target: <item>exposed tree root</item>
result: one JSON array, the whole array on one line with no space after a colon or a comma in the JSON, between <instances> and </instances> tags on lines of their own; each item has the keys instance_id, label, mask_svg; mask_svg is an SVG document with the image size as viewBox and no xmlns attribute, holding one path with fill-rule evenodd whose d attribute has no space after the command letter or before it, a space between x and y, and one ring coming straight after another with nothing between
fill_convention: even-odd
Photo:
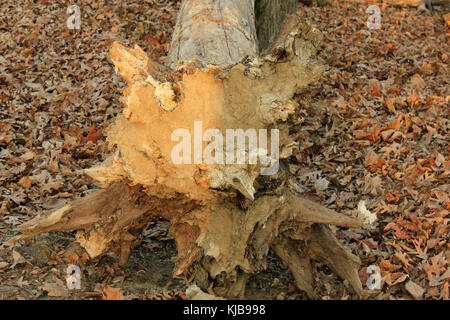
<instances>
[{"instance_id":1,"label":"exposed tree root","mask_svg":"<svg viewBox=\"0 0 450 320\"><path fill-rule=\"evenodd\" d=\"M171 222L171 230L175 235L179 255L174 272L175 276L189 269L194 270L196 282L203 290L207 290L212 280L216 284L214 289L217 294L229 298L240 298L244 297L246 280L251 273L265 268L267 253L271 247L291 271L297 283L298 288L306 292L311 299L319 298L314 289L310 258L321 261L330 267L335 273L348 282L358 295L364 294L358 275L359 259L342 247L324 223L348 227L359 227L363 224L360 220L337 213L308 200L300 198L294 193L283 189L283 197L267 195L257 198L246 211L226 201L220 201L208 206L181 198L167 200L148 196L136 187L130 187L124 183L115 183L105 190L101 190L54 211L41 215L21 226L21 234L14 241L26 239L41 233L59 230L78 230L76 239L84 247L91 257L96 257L111 251L117 253L120 265L126 265L132 247L138 244L136 240L142 228L154 217L161 216Z\"/></svg>"},{"instance_id":2,"label":"exposed tree root","mask_svg":"<svg viewBox=\"0 0 450 320\"><path fill-rule=\"evenodd\" d=\"M314 299L320 298L314 290L313 276L311 264L311 259L325 263L330 269L342 279L347 281L350 286L359 297L363 298L369 298L377 293L363 289L358 273L359 268L361 263L359 258L347 250L335 237L327 225L315 223L299 232L293 233L289 231L279 236L271 247L289 269L294 277L298 288L306 292L309 298Z\"/></svg>"},{"instance_id":3,"label":"exposed tree root","mask_svg":"<svg viewBox=\"0 0 450 320\"><path fill-rule=\"evenodd\" d=\"M272 244L272 247L274 251L281 260L290 270L296 282L298 288L303 291L312 299L319 299L319 296L314 291L313 273L310 258L305 250L302 254L300 251L300 244L296 241L288 239L283 237Z\"/></svg>"},{"instance_id":4,"label":"exposed tree root","mask_svg":"<svg viewBox=\"0 0 450 320\"><path fill-rule=\"evenodd\" d=\"M112 251L117 254L122 265L127 263L131 249L137 244L136 240L142 228L155 216L160 216L167 219L179 212L181 207L183 211L188 211L192 206L192 202L181 198L176 198L167 200L149 196L137 187L131 187L125 183L120 182L112 184L108 189L97 191L51 212L45 213L20 226L21 234L10 241L24 240L45 232L58 231L68 231L77 230L76 239L84 248L91 257L96 257Z\"/></svg>"},{"instance_id":5,"label":"exposed tree root","mask_svg":"<svg viewBox=\"0 0 450 320\"><path fill-rule=\"evenodd\" d=\"M348 251L348 249L344 248L334 236L328 226L320 224L312 225L311 232L312 230L311 242L309 245L309 253L312 258L323 262L335 273L343 279L348 281L355 292L360 296L363 292L361 282L358 274L358 270L361 263L359 258Z\"/></svg>"}]
</instances>

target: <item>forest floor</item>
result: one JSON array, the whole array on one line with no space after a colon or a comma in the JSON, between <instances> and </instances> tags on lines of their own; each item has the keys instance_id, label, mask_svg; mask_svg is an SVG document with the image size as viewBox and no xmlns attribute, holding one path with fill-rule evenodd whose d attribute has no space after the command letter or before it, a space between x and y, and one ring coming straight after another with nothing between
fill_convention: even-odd
<instances>
[{"instance_id":1,"label":"forest floor","mask_svg":"<svg viewBox=\"0 0 450 320\"><path fill-rule=\"evenodd\" d=\"M298 14L306 17L325 35L319 56L328 67L319 83L311 88L311 93L298 98L306 120L294 135L300 142L300 150L289 161L289 168L303 194L334 210L345 213L355 210L361 202L378 217L373 226L357 230L334 228L337 237L362 260L360 275L364 288L369 275L367 268L373 264L381 270L381 289L375 299L449 299L449 176L450 172L449 145L449 26L443 18L444 10L437 10L433 14L413 8L381 7L381 29L371 31L367 26L367 5L336 1L333 5L321 7L299 5ZM85 0L76 2L81 10L81 30L69 30L66 11L73 1L53 1L3 0L0 12L0 245L18 233L18 226L45 210L51 209L98 189L97 185L83 174L83 170L104 160L108 151L103 131L122 109L119 99L125 82L115 71L108 57L110 43L117 41L128 46L140 45L156 62L164 63L179 6L178 1L113 0L109 1ZM147 226L126 267L120 268L114 255L92 260L78 247L71 245L75 235L69 231L45 234L14 247L3 246L0 250L0 299L183 299L187 279L171 277L176 250L166 220L155 220ZM267 270L251 277L248 282L247 299L306 299L306 295L297 289L289 271L271 254ZM324 265L316 263L315 277L319 292L324 299L357 299L345 284ZM78 265L81 270L81 290L68 290L65 281L68 263Z\"/></svg>"}]
</instances>

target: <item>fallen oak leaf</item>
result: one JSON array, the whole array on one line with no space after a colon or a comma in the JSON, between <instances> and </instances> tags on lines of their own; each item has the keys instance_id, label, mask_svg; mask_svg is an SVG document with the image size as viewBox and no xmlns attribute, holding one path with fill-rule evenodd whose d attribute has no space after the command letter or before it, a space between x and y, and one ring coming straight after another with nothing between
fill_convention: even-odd
<instances>
[{"instance_id":1,"label":"fallen oak leaf","mask_svg":"<svg viewBox=\"0 0 450 320\"><path fill-rule=\"evenodd\" d=\"M104 285L102 289L102 299L105 300L125 300L124 296L123 295L120 290L121 289L111 287L108 285Z\"/></svg>"},{"instance_id":2,"label":"fallen oak leaf","mask_svg":"<svg viewBox=\"0 0 450 320\"><path fill-rule=\"evenodd\" d=\"M412 267L410 263L408 262L406 257L404 253L400 253L398 252L393 255L393 256L399 260L407 269L411 269Z\"/></svg>"},{"instance_id":3,"label":"fallen oak leaf","mask_svg":"<svg viewBox=\"0 0 450 320\"><path fill-rule=\"evenodd\" d=\"M398 131L395 131L390 137L388 140L390 142L394 141L403 136L402 132Z\"/></svg>"},{"instance_id":4,"label":"fallen oak leaf","mask_svg":"<svg viewBox=\"0 0 450 320\"><path fill-rule=\"evenodd\" d=\"M88 142L89 141L93 142L94 144L100 139L103 137L103 134L101 130L96 131L96 127L95 125L90 127L87 136L81 136L80 138L80 142L84 144Z\"/></svg>"},{"instance_id":5,"label":"fallen oak leaf","mask_svg":"<svg viewBox=\"0 0 450 320\"><path fill-rule=\"evenodd\" d=\"M379 266L382 270L389 271L393 268L393 265L387 260L383 260L380 264L379 262Z\"/></svg>"},{"instance_id":6,"label":"fallen oak leaf","mask_svg":"<svg viewBox=\"0 0 450 320\"><path fill-rule=\"evenodd\" d=\"M389 97L386 96L385 99L386 106L388 110L389 111L393 113L397 112L396 111L396 110L393 103L392 102Z\"/></svg>"},{"instance_id":7,"label":"fallen oak leaf","mask_svg":"<svg viewBox=\"0 0 450 320\"><path fill-rule=\"evenodd\" d=\"M405 114L404 118L405 122L405 129L404 133L406 134L408 131L411 125L411 123L410 119L409 114Z\"/></svg>"},{"instance_id":8,"label":"fallen oak leaf","mask_svg":"<svg viewBox=\"0 0 450 320\"><path fill-rule=\"evenodd\" d=\"M36 157L36 153L32 151L29 151L25 153L20 156L19 159L22 161L28 161L34 159Z\"/></svg>"},{"instance_id":9,"label":"fallen oak leaf","mask_svg":"<svg viewBox=\"0 0 450 320\"><path fill-rule=\"evenodd\" d=\"M363 220L366 225L371 225L377 220L377 216L376 214L371 212L366 208L364 199L363 201L362 199L358 204L358 217L362 220Z\"/></svg>"},{"instance_id":10,"label":"fallen oak leaf","mask_svg":"<svg viewBox=\"0 0 450 320\"><path fill-rule=\"evenodd\" d=\"M71 253L69 257L61 259L66 263L69 264L75 263L79 261L79 256L75 253Z\"/></svg>"},{"instance_id":11,"label":"fallen oak leaf","mask_svg":"<svg viewBox=\"0 0 450 320\"><path fill-rule=\"evenodd\" d=\"M31 282L23 279L24 276L22 276L18 279L20 280L17 280L17 285L21 288L23 288L24 285L27 285L28 286L32 284Z\"/></svg>"},{"instance_id":12,"label":"fallen oak leaf","mask_svg":"<svg viewBox=\"0 0 450 320\"><path fill-rule=\"evenodd\" d=\"M385 282L390 286L391 286L397 283L397 281L403 277L404 275L403 273L399 273L399 272L394 273L386 272L385 278ZM405 280L400 281L401 282Z\"/></svg>"},{"instance_id":13,"label":"fallen oak leaf","mask_svg":"<svg viewBox=\"0 0 450 320\"><path fill-rule=\"evenodd\" d=\"M89 259L90 258L88 254L85 252L84 252L81 257L81 261L83 264L87 264L86 263Z\"/></svg>"},{"instance_id":14,"label":"fallen oak leaf","mask_svg":"<svg viewBox=\"0 0 450 320\"><path fill-rule=\"evenodd\" d=\"M10 204L8 200L4 201L2 201L0 208L0 217L1 217L9 212L10 206Z\"/></svg>"},{"instance_id":15,"label":"fallen oak leaf","mask_svg":"<svg viewBox=\"0 0 450 320\"><path fill-rule=\"evenodd\" d=\"M382 128L382 130L393 129L396 131L398 131L400 129L401 125L401 121L403 117L401 114L396 119L384 128Z\"/></svg>"},{"instance_id":16,"label":"fallen oak leaf","mask_svg":"<svg viewBox=\"0 0 450 320\"><path fill-rule=\"evenodd\" d=\"M368 132L362 131L360 130L355 132L354 134L356 139L361 140L365 140L365 139L373 141L371 142L376 142L379 138L382 127L379 125L377 125L372 131Z\"/></svg>"},{"instance_id":17,"label":"fallen oak leaf","mask_svg":"<svg viewBox=\"0 0 450 320\"><path fill-rule=\"evenodd\" d=\"M69 296L69 294L68 289L56 283L51 283L47 282L43 284L42 289L43 290L47 292L48 296L53 297L65 297Z\"/></svg>"},{"instance_id":18,"label":"fallen oak leaf","mask_svg":"<svg viewBox=\"0 0 450 320\"><path fill-rule=\"evenodd\" d=\"M408 104L412 107L413 107L419 103L419 99L418 98L415 94L411 94L407 99Z\"/></svg>"},{"instance_id":19,"label":"fallen oak leaf","mask_svg":"<svg viewBox=\"0 0 450 320\"><path fill-rule=\"evenodd\" d=\"M393 201L399 201L401 198L402 197L399 192L389 192L385 194L385 196L386 200L390 202Z\"/></svg>"},{"instance_id":20,"label":"fallen oak leaf","mask_svg":"<svg viewBox=\"0 0 450 320\"><path fill-rule=\"evenodd\" d=\"M382 132L381 131L381 136L383 140L384 141L388 141L390 137L394 134L395 130L391 129L387 129L389 130L386 130Z\"/></svg>"},{"instance_id":21,"label":"fallen oak leaf","mask_svg":"<svg viewBox=\"0 0 450 320\"><path fill-rule=\"evenodd\" d=\"M187 288L185 294L187 299L190 300L224 300L224 298L218 297L214 295L212 295L203 291L196 285L191 285L191 286Z\"/></svg>"},{"instance_id":22,"label":"fallen oak leaf","mask_svg":"<svg viewBox=\"0 0 450 320\"><path fill-rule=\"evenodd\" d=\"M425 270L427 275L430 282L430 286L435 286L431 284L440 284L440 274L446 270L447 261L443 255L443 252L440 252L439 254L429 259L430 262L427 262L426 265Z\"/></svg>"},{"instance_id":23,"label":"fallen oak leaf","mask_svg":"<svg viewBox=\"0 0 450 320\"><path fill-rule=\"evenodd\" d=\"M30 188L32 184L32 180L27 176L24 176L23 178L19 180L18 184L23 187L23 188L28 189Z\"/></svg>"},{"instance_id":24,"label":"fallen oak leaf","mask_svg":"<svg viewBox=\"0 0 450 320\"><path fill-rule=\"evenodd\" d=\"M394 280L396 281L391 285L395 285L403 282L409 277L408 274L401 274L401 276L396 279L398 280Z\"/></svg>"},{"instance_id":25,"label":"fallen oak leaf","mask_svg":"<svg viewBox=\"0 0 450 320\"><path fill-rule=\"evenodd\" d=\"M392 88L388 90L388 94L393 94L391 95L399 96L401 92L401 89L399 88Z\"/></svg>"},{"instance_id":26,"label":"fallen oak leaf","mask_svg":"<svg viewBox=\"0 0 450 320\"><path fill-rule=\"evenodd\" d=\"M410 85L417 90L421 90L425 87L426 83L425 82L419 74L415 74L411 77L410 81Z\"/></svg>"},{"instance_id":27,"label":"fallen oak leaf","mask_svg":"<svg viewBox=\"0 0 450 320\"><path fill-rule=\"evenodd\" d=\"M410 280L406 283L405 288L411 295L415 299L420 299L424 293L425 291L422 287L415 283Z\"/></svg>"},{"instance_id":28,"label":"fallen oak leaf","mask_svg":"<svg viewBox=\"0 0 450 320\"><path fill-rule=\"evenodd\" d=\"M60 181L56 180L54 181L52 181L42 186L41 185L40 191L41 193L46 192L51 192L52 189L56 191L59 191L63 186L63 185Z\"/></svg>"},{"instance_id":29,"label":"fallen oak leaf","mask_svg":"<svg viewBox=\"0 0 450 320\"><path fill-rule=\"evenodd\" d=\"M368 92L370 96L381 96L381 87L371 86L373 87L369 88L369 92Z\"/></svg>"},{"instance_id":30,"label":"fallen oak leaf","mask_svg":"<svg viewBox=\"0 0 450 320\"><path fill-rule=\"evenodd\" d=\"M447 26L448 27L450 27L450 13L446 13L448 14L443 15L443 19L444 19Z\"/></svg>"},{"instance_id":31,"label":"fallen oak leaf","mask_svg":"<svg viewBox=\"0 0 450 320\"><path fill-rule=\"evenodd\" d=\"M26 263L31 265L31 263L26 260L18 251L16 248L13 248L12 255L13 259L13 263L10 268L11 269L12 269L17 265L23 264Z\"/></svg>"},{"instance_id":32,"label":"fallen oak leaf","mask_svg":"<svg viewBox=\"0 0 450 320\"><path fill-rule=\"evenodd\" d=\"M372 150L371 150L365 158L364 160L364 164L367 166L369 166L375 164L379 161L380 157L379 155Z\"/></svg>"},{"instance_id":33,"label":"fallen oak leaf","mask_svg":"<svg viewBox=\"0 0 450 320\"><path fill-rule=\"evenodd\" d=\"M368 248L373 250L374 249L378 247L378 243L376 241L371 238L367 239L365 239L361 241L365 244L366 244Z\"/></svg>"},{"instance_id":34,"label":"fallen oak leaf","mask_svg":"<svg viewBox=\"0 0 450 320\"><path fill-rule=\"evenodd\" d=\"M159 45L160 44L157 38L156 40L156 37L148 37L147 40L150 45L155 46Z\"/></svg>"},{"instance_id":35,"label":"fallen oak leaf","mask_svg":"<svg viewBox=\"0 0 450 320\"><path fill-rule=\"evenodd\" d=\"M388 49L392 51L396 50L397 49L396 46L391 43L388 43L387 46Z\"/></svg>"}]
</instances>

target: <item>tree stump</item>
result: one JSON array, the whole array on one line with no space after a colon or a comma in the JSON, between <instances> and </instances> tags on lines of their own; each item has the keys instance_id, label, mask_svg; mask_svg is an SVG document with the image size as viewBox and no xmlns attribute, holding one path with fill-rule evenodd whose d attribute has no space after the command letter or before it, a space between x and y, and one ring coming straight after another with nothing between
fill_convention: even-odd
<instances>
[{"instance_id":1,"label":"tree stump","mask_svg":"<svg viewBox=\"0 0 450 320\"><path fill-rule=\"evenodd\" d=\"M271 248L292 272L299 288L307 293L310 298L319 298L314 289L311 259L322 261L343 279L347 280L358 295L365 295L358 275L359 259L342 246L332 233L328 225L356 228L363 226L363 222L328 209L299 196L289 182L289 174L283 163L299 145L289 137L289 128L301 125L302 120L297 114L298 105L293 99L294 95L306 91L309 84L318 80L324 69L316 60L316 50L322 38L321 33L296 15L288 15L271 45L260 56L256 32L253 0L183 0L173 38L165 72L136 45L132 50L114 42L111 48L111 57L116 69L127 81L122 100L124 109L106 133L112 154L104 163L85 172L102 186L101 190L51 212L44 213L21 226L21 235L13 240L27 239L44 232L60 230L77 230L76 239L92 258L114 251L120 258L120 263L125 265L131 249L136 246L139 233L151 219L159 216L170 221L178 252L174 275L187 274L204 290L213 282L216 295L231 298L243 298L247 276L266 267L267 254Z\"/></svg>"}]
</instances>

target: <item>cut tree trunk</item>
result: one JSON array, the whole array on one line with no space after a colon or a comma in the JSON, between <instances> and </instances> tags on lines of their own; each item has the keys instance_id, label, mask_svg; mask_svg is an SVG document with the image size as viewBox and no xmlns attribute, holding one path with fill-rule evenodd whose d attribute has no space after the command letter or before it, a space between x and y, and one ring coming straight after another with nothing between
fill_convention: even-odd
<instances>
[{"instance_id":1,"label":"cut tree trunk","mask_svg":"<svg viewBox=\"0 0 450 320\"><path fill-rule=\"evenodd\" d=\"M150 220L158 216L170 221L178 252L174 275L186 274L204 291L212 284L216 295L231 298L244 297L246 280L250 274L266 268L266 258L271 248L292 272L299 288L313 298L319 297L314 289L312 259L324 262L338 275L349 283L359 296L366 295L358 277L359 259L342 246L326 225L358 228L364 225L362 221L325 208L318 204L302 198L297 194L283 162L299 144L288 136L290 127L302 125L297 113L298 105L293 99L294 95L306 91L310 83L316 82L325 68L317 62L315 54L322 37L320 32L295 15L288 16L270 47L260 56L258 51L253 0L183 0L167 61L172 70L163 73L137 45L133 50L114 42L111 49L111 59L127 83L123 98L124 110L107 132L112 154L103 164L85 171L104 188L52 212L42 214L21 226L21 235L14 240L26 239L41 233L59 230L77 230L76 239L92 258L114 251L120 258L120 263L125 265L131 249L138 244L139 233ZM218 143L228 129L241 129L251 135L251 129L268 130L267 145L260 141L256 149L245 143L236 150L247 160L239 164L224 163L220 160L236 148L220 148ZM255 155L265 155L275 150L275 158L258 157L256 162L249 161Z\"/></svg>"},{"instance_id":2,"label":"cut tree trunk","mask_svg":"<svg viewBox=\"0 0 450 320\"><path fill-rule=\"evenodd\" d=\"M256 21L255 21L260 52L264 52L273 42L278 34L284 22L286 15L295 13L298 6L298 0L257 0L255 3L255 11Z\"/></svg>"}]
</instances>

